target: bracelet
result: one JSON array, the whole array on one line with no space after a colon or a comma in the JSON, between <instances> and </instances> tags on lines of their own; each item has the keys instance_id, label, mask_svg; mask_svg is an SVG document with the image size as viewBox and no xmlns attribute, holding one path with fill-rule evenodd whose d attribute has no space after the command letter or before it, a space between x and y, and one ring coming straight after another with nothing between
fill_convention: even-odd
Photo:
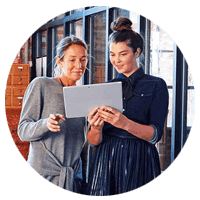
<instances>
[{"instance_id":1,"label":"bracelet","mask_svg":"<svg viewBox=\"0 0 200 200\"><path fill-rule=\"evenodd\" d=\"M153 127L154 131L152 138L149 140L148 141L149 143L154 144L156 143L158 138L157 129L154 125L151 124L150 126Z\"/></svg>"}]
</instances>

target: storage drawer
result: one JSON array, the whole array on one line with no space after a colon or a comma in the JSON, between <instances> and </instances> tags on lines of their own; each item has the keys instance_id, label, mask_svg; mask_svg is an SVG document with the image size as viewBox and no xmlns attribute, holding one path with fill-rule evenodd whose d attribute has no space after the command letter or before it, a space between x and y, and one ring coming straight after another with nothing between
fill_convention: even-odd
<instances>
[{"instance_id":1,"label":"storage drawer","mask_svg":"<svg viewBox=\"0 0 200 200\"><path fill-rule=\"evenodd\" d=\"M22 77L18 76L13 76L13 84L16 85L28 85L29 82L28 77L29 76L20 76Z\"/></svg>"},{"instance_id":2,"label":"storage drawer","mask_svg":"<svg viewBox=\"0 0 200 200\"><path fill-rule=\"evenodd\" d=\"M13 86L13 96L20 96L18 97L24 96L24 94L26 90L26 85L25 87L21 86Z\"/></svg>"},{"instance_id":3,"label":"storage drawer","mask_svg":"<svg viewBox=\"0 0 200 200\"><path fill-rule=\"evenodd\" d=\"M11 85L11 75L9 75L7 81L7 85Z\"/></svg>"},{"instance_id":4,"label":"storage drawer","mask_svg":"<svg viewBox=\"0 0 200 200\"><path fill-rule=\"evenodd\" d=\"M13 65L12 68L12 73L17 76L18 75L28 75L29 71L28 67L29 69L29 65L23 65L25 64L21 65L19 64L17 65Z\"/></svg>"},{"instance_id":5,"label":"storage drawer","mask_svg":"<svg viewBox=\"0 0 200 200\"><path fill-rule=\"evenodd\" d=\"M12 88L11 87L7 87L5 93L5 106L11 106L11 101L12 97L11 99L12 92Z\"/></svg>"},{"instance_id":6,"label":"storage drawer","mask_svg":"<svg viewBox=\"0 0 200 200\"><path fill-rule=\"evenodd\" d=\"M11 95L11 87L7 87L6 90L6 95Z\"/></svg>"},{"instance_id":7,"label":"storage drawer","mask_svg":"<svg viewBox=\"0 0 200 200\"><path fill-rule=\"evenodd\" d=\"M23 98L24 97L18 96L14 96L13 99L13 106L22 106Z\"/></svg>"},{"instance_id":8,"label":"storage drawer","mask_svg":"<svg viewBox=\"0 0 200 200\"><path fill-rule=\"evenodd\" d=\"M11 106L11 95L6 95L5 98L5 106Z\"/></svg>"}]
</instances>

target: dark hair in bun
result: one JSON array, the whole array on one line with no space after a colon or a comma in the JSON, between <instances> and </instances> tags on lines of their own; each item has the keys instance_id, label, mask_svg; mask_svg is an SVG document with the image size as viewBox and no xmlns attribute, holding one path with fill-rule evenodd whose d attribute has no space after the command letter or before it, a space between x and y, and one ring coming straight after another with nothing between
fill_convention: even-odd
<instances>
[{"instance_id":1,"label":"dark hair in bun","mask_svg":"<svg viewBox=\"0 0 200 200\"><path fill-rule=\"evenodd\" d=\"M109 44L114 43L122 42L126 42L127 46L131 47L133 49L133 53L134 53L138 50L136 49L139 48L141 49L140 55L142 53L143 49L143 40L140 34L132 30L132 23L130 19L124 17L120 17L118 18L112 22L110 27L113 31L113 32L109 37Z\"/></svg>"},{"instance_id":2,"label":"dark hair in bun","mask_svg":"<svg viewBox=\"0 0 200 200\"><path fill-rule=\"evenodd\" d=\"M130 20L127 18L119 17L118 19L112 22L110 27L112 31L121 31L132 30L132 27L131 29L132 24L131 20Z\"/></svg>"}]
</instances>

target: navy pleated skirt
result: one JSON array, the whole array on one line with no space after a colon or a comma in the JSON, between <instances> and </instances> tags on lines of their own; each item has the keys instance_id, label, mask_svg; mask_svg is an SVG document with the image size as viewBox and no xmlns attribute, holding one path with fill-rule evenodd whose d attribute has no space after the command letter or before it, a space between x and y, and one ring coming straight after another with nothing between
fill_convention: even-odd
<instances>
[{"instance_id":1,"label":"navy pleated skirt","mask_svg":"<svg viewBox=\"0 0 200 200\"><path fill-rule=\"evenodd\" d=\"M143 140L137 139L132 139L122 138L110 136L106 136L103 141L99 146L95 148L95 152L92 157L93 161L89 171L89 181L87 187L87 195L101 196L118 194L130 191L142 186L149 182L155 178L160 174L160 167L159 158L157 150L155 146Z\"/></svg>"}]
</instances>

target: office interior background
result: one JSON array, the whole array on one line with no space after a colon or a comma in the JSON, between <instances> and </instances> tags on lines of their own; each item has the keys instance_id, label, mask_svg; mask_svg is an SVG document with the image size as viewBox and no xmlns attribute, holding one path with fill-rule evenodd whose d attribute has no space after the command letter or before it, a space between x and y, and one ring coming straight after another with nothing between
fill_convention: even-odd
<instances>
[{"instance_id":1,"label":"office interior background","mask_svg":"<svg viewBox=\"0 0 200 200\"><path fill-rule=\"evenodd\" d=\"M168 114L164 134L161 140L157 145L160 158L162 172L172 163L179 153L184 145L189 135L192 125L194 113L195 90L191 73L187 63L180 49L165 31L160 27L144 17L134 12L114 7L100 6L92 6L78 9L66 12L54 18L42 26L27 40L18 53L13 63L8 79L6 91L6 111L8 124L15 143L25 159L27 159L29 143L20 141L17 135L17 128L24 92L29 82L38 76L53 76L55 63L56 46L63 37L70 35L74 35L83 39L89 46L89 52L88 69L79 84L86 84L101 83L116 77L117 73L109 62L108 37L111 32L110 28L110 23L119 16L129 17L133 23L133 29L138 32L143 36L145 43L145 49L144 54L138 61L139 65L144 68L145 73L161 77L166 81L168 88L170 97Z\"/></svg>"}]
</instances>

